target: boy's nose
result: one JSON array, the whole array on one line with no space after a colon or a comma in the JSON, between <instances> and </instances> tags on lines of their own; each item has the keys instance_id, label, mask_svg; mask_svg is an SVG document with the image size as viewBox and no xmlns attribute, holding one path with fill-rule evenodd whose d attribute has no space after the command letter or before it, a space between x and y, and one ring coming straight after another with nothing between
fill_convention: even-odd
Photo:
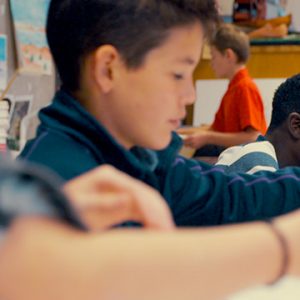
<instances>
[{"instance_id":1,"label":"boy's nose","mask_svg":"<svg viewBox=\"0 0 300 300\"><path fill-rule=\"evenodd\" d=\"M196 94L195 87L193 82L191 82L187 87L183 96L184 105L189 105L194 103L196 99Z\"/></svg>"}]
</instances>

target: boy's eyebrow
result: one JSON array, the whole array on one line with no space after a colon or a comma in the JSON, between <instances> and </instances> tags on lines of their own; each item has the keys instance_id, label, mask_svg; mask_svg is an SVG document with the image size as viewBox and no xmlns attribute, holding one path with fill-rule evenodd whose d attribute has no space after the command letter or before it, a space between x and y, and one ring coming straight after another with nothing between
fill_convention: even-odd
<instances>
[{"instance_id":1,"label":"boy's eyebrow","mask_svg":"<svg viewBox=\"0 0 300 300\"><path fill-rule=\"evenodd\" d=\"M194 65L196 63L195 60L189 57L185 57L185 58L180 59L177 61L191 65Z\"/></svg>"}]
</instances>

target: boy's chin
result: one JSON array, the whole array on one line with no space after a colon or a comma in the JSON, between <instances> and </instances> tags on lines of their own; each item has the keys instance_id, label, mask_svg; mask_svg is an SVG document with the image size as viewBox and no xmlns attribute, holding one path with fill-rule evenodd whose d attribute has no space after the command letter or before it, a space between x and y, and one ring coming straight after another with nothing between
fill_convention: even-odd
<instances>
[{"instance_id":1,"label":"boy's chin","mask_svg":"<svg viewBox=\"0 0 300 300\"><path fill-rule=\"evenodd\" d=\"M169 145L171 141L171 133L170 136L167 138L165 138L155 142L154 144L154 141L150 147L145 147L156 151L162 150L169 146Z\"/></svg>"}]
</instances>

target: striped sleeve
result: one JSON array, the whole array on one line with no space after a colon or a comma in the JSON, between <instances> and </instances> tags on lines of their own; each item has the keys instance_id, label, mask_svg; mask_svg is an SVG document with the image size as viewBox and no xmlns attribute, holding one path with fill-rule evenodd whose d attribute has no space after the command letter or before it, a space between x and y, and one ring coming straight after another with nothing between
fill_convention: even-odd
<instances>
[{"instance_id":1,"label":"striped sleeve","mask_svg":"<svg viewBox=\"0 0 300 300\"><path fill-rule=\"evenodd\" d=\"M266 141L260 141L238 146L230 147L221 153L217 162L216 165L223 167L226 173L234 173L241 172L251 174L253 174L259 171L275 171L279 168L277 159L274 147L270 142Z\"/></svg>"}]
</instances>

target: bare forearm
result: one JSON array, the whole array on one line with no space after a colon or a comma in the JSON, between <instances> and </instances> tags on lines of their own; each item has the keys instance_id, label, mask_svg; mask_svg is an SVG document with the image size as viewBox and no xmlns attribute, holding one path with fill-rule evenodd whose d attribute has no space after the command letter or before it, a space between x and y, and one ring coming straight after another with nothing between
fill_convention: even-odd
<instances>
[{"instance_id":1,"label":"bare forearm","mask_svg":"<svg viewBox=\"0 0 300 300\"><path fill-rule=\"evenodd\" d=\"M271 282L279 272L280 264L280 248L266 225L262 224L247 226L242 231L240 227L231 227L224 229L182 231L172 235L160 235L152 234L139 236L123 235L111 242L117 244L123 240L122 257L116 252L113 262L116 273L111 276L115 280L107 280L106 291L110 297L114 284L118 286L119 296L123 295L123 299L219 299L234 292L253 285ZM159 286L159 289L153 290L153 286ZM134 276L128 276L134 272ZM135 287L131 289L127 287Z\"/></svg>"},{"instance_id":2,"label":"bare forearm","mask_svg":"<svg viewBox=\"0 0 300 300\"><path fill-rule=\"evenodd\" d=\"M248 286L272 281L280 269L280 249L276 240L267 226L259 223L251 225L199 230L185 230L166 233L139 231L111 231L100 234L85 234L63 227L55 225L46 223L46 230L38 229L26 238L26 225L22 224L21 231L5 244L11 244L1 248L0 296L10 300L27 299L104 299L119 298L132 300L137 299L217 299Z\"/></svg>"}]
</instances>

